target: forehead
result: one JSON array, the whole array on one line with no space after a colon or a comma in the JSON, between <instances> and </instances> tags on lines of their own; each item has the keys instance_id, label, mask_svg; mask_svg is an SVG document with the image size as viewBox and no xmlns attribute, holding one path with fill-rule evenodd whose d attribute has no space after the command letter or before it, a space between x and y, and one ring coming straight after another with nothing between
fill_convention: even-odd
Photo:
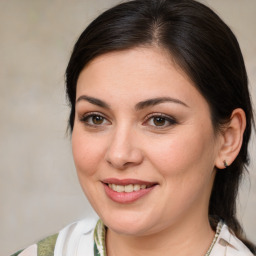
<instances>
[{"instance_id":1,"label":"forehead","mask_svg":"<svg viewBox=\"0 0 256 256\"><path fill-rule=\"evenodd\" d=\"M82 71L79 76L77 84L77 98L83 94L88 94L91 96L99 95L110 100L116 100L129 97L133 100L142 100L146 98L169 96L179 98L184 101L192 101L198 97L202 97L190 79L172 59L170 54L159 48L141 48L112 52L99 56L92 60Z\"/></svg>"}]
</instances>

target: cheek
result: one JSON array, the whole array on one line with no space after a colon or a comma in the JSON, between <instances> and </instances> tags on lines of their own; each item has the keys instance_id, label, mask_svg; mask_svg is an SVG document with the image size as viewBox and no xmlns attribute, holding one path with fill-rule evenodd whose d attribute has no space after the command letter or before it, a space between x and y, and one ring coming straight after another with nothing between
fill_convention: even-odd
<instances>
[{"instance_id":1,"label":"cheek","mask_svg":"<svg viewBox=\"0 0 256 256\"><path fill-rule=\"evenodd\" d=\"M214 142L212 138L212 134L209 132L205 132L205 134L199 133L201 132L191 130L190 132L186 131L179 134L171 134L169 137L155 143L151 143L150 147L151 149L151 158L156 168L160 170L164 176L173 175L181 176L182 175L189 175L195 172L199 175L203 173L208 169L211 170L214 164Z\"/></svg>"},{"instance_id":2,"label":"cheek","mask_svg":"<svg viewBox=\"0 0 256 256\"><path fill-rule=\"evenodd\" d=\"M96 171L97 169L97 165L102 157L103 157L102 150L98 145L103 145L100 143L101 142L94 139L92 140L91 136L85 136L85 135L74 130L72 136L72 148L73 156L75 164L78 174L79 178L81 176L89 176L93 175Z\"/></svg>"}]
</instances>

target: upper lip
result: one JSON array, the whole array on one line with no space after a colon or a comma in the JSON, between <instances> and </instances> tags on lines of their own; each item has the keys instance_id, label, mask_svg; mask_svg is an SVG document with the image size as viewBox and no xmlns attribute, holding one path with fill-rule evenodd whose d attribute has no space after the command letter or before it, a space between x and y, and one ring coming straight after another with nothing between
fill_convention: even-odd
<instances>
[{"instance_id":1,"label":"upper lip","mask_svg":"<svg viewBox=\"0 0 256 256\"><path fill-rule=\"evenodd\" d=\"M152 182L146 181L135 179L122 179L112 178L108 178L101 181L106 184L126 185L132 184L145 185L150 186L155 185L158 183L156 182Z\"/></svg>"}]
</instances>

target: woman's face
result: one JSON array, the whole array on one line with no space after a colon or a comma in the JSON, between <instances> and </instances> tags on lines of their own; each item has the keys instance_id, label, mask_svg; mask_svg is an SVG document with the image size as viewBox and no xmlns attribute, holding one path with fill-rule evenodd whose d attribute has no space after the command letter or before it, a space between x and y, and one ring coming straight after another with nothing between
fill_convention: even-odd
<instances>
[{"instance_id":1,"label":"woman's face","mask_svg":"<svg viewBox=\"0 0 256 256\"><path fill-rule=\"evenodd\" d=\"M180 223L194 222L198 220L207 219L209 198L215 174L214 168L220 146L220 138L213 131L208 104L189 79L178 67L164 51L154 48L137 48L105 54L96 58L87 65L80 74L77 84L76 111L72 140L72 146L74 159L81 185L88 199L100 217L109 228L118 233L136 235L150 234L174 227Z\"/></svg>"}]
</instances>

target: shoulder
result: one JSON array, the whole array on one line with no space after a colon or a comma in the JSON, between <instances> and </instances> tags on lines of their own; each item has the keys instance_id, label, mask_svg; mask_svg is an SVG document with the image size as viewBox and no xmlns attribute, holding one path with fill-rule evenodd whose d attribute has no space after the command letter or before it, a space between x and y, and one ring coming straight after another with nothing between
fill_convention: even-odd
<instances>
[{"instance_id":1,"label":"shoulder","mask_svg":"<svg viewBox=\"0 0 256 256\"><path fill-rule=\"evenodd\" d=\"M84 255L84 251L88 252L92 252L91 253L87 255L93 255L94 245L94 231L97 221L96 219L84 219L77 222L71 224L66 227L62 230L60 231L55 247L55 251L54 255L57 256L64 256L67 251L69 255Z\"/></svg>"},{"instance_id":2,"label":"shoulder","mask_svg":"<svg viewBox=\"0 0 256 256\"><path fill-rule=\"evenodd\" d=\"M93 238L93 232L97 221L90 219L85 219L71 224L67 226L58 233L45 238L45 239L41 240L37 243L30 246L13 254L12 256L55 256L53 255L61 256L65 254L64 251L69 250L74 251L78 245L81 247L80 242L82 241L88 249L93 250L94 241Z\"/></svg>"},{"instance_id":3,"label":"shoulder","mask_svg":"<svg viewBox=\"0 0 256 256\"><path fill-rule=\"evenodd\" d=\"M42 240L37 243L30 246L20 251L19 251L12 255L13 256L53 256L54 254L54 250L58 234L54 234L54 235L48 237Z\"/></svg>"},{"instance_id":4,"label":"shoulder","mask_svg":"<svg viewBox=\"0 0 256 256\"><path fill-rule=\"evenodd\" d=\"M217 256L253 256L253 255L250 251L243 243L243 242L238 239L230 230L226 224L223 224L221 231L214 247L212 251L212 255Z\"/></svg>"}]
</instances>

